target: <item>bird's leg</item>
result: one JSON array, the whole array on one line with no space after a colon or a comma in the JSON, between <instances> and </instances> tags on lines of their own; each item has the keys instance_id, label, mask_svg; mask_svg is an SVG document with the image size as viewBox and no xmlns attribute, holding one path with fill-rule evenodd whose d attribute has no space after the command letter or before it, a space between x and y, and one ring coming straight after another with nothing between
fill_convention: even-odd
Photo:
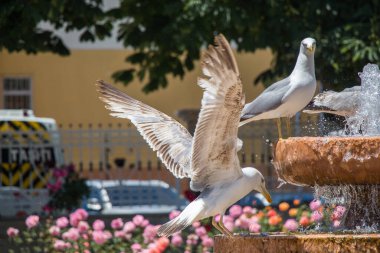
<instances>
[{"instance_id":1,"label":"bird's leg","mask_svg":"<svg viewBox=\"0 0 380 253\"><path fill-rule=\"evenodd\" d=\"M220 219L218 223L220 227L224 232L224 234L230 237L234 236L233 235L224 225L223 220L223 216L221 213L220 218Z\"/></svg>"},{"instance_id":2,"label":"bird's leg","mask_svg":"<svg viewBox=\"0 0 380 253\"><path fill-rule=\"evenodd\" d=\"M212 217L212 224L217 230L223 234L225 234L222 228L220 228L218 223L215 221L215 217L217 217L216 216Z\"/></svg>"},{"instance_id":3,"label":"bird's leg","mask_svg":"<svg viewBox=\"0 0 380 253\"><path fill-rule=\"evenodd\" d=\"M278 133L279 139L282 139L281 122L281 118L277 118L277 123Z\"/></svg>"},{"instance_id":4,"label":"bird's leg","mask_svg":"<svg viewBox=\"0 0 380 253\"><path fill-rule=\"evenodd\" d=\"M290 117L286 117L286 122L287 130L288 138L291 137L291 130Z\"/></svg>"}]
</instances>

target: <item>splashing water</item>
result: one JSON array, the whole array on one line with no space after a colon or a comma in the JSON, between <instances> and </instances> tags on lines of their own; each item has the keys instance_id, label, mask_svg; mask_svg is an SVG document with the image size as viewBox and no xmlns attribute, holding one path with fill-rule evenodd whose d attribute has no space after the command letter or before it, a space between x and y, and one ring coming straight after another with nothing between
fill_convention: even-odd
<instances>
[{"instance_id":1,"label":"splashing water","mask_svg":"<svg viewBox=\"0 0 380 253\"><path fill-rule=\"evenodd\" d=\"M321 199L324 203L324 208L327 210L331 210L338 206L343 206L346 211L340 219L340 223L339 227L330 227L330 229L337 230L353 230L356 232L366 232L364 233L376 232L380 227L380 211L378 208L380 200L379 189L380 191L380 185L348 185L330 186L314 186L315 191L314 196L317 199Z\"/></svg>"},{"instance_id":2,"label":"splashing water","mask_svg":"<svg viewBox=\"0 0 380 253\"><path fill-rule=\"evenodd\" d=\"M316 199L321 199L324 203L325 210L333 210L337 205L344 206L346 212L340 222L339 228L330 224L329 230L354 230L354 232L366 233L375 232L380 229L380 210L378 209L380 205L380 185L345 185L331 186L328 185L324 186L314 186L314 194ZM367 64L359 74L361 81L361 90L359 98L359 105L356 114L347 118L346 131L341 131L339 135L343 135L368 136L380 135L380 71L378 66L374 64Z\"/></svg>"},{"instance_id":3,"label":"splashing water","mask_svg":"<svg viewBox=\"0 0 380 253\"><path fill-rule=\"evenodd\" d=\"M347 119L347 130L353 135L363 135L367 136L380 135L380 72L379 67L375 64L368 64L363 68L363 72L358 73L361 80L361 90L359 106L356 114L352 116Z\"/></svg>"}]
</instances>

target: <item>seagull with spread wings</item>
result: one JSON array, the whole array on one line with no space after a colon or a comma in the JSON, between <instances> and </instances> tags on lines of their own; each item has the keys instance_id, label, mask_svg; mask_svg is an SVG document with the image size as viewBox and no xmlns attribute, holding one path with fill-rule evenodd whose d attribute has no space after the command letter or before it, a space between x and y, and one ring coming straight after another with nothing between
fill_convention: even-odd
<instances>
[{"instance_id":1,"label":"seagull with spread wings","mask_svg":"<svg viewBox=\"0 0 380 253\"><path fill-rule=\"evenodd\" d=\"M271 198L266 188L264 178L259 171L251 167L241 168L237 154L239 141L237 135L240 116L244 103L244 95L237 64L229 44L223 35L217 35L215 39L216 46L210 46L204 55L202 63L202 71L204 76L198 79L198 83L204 90L199 117L193 138L183 126L167 115L131 97L102 81L97 82L101 98L106 104L106 108L112 111L111 116L130 119L144 138L170 171L178 178L186 177L191 179L190 186L192 190L201 192L198 198L192 202L183 210L179 216L161 226L157 233L162 236L168 236L180 231L196 221L221 214L219 223L212 219L213 226L225 235L232 236L232 233L223 225L223 216L227 208L253 190L260 192L271 202Z\"/></svg>"}]
</instances>

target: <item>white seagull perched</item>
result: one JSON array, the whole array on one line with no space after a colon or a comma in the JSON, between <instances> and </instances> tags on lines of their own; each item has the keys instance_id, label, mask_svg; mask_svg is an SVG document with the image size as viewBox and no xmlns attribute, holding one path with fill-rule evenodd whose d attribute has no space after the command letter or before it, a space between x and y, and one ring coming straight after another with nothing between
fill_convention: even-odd
<instances>
[{"instance_id":1,"label":"white seagull perched","mask_svg":"<svg viewBox=\"0 0 380 253\"><path fill-rule=\"evenodd\" d=\"M279 133L279 138L282 138L281 129L281 117L286 117L287 119L288 134L290 134L290 117L294 116L297 112L301 110L310 102L314 95L316 88L316 81L314 65L314 54L316 46L316 41L312 38L304 38L301 43L299 53L296 64L292 72L288 77L273 84L266 89L254 100L250 103L246 104L242 113L240 126L253 121L265 119L277 119L277 125Z\"/></svg>"},{"instance_id":2,"label":"white seagull perched","mask_svg":"<svg viewBox=\"0 0 380 253\"><path fill-rule=\"evenodd\" d=\"M193 138L181 124L165 114L132 98L113 87L101 81L97 83L102 100L107 104L106 108L112 111L111 116L130 119L144 138L161 159L168 169L178 178L187 177L191 179L190 186L192 190L201 192L198 198L189 204L178 217L162 225L157 233L162 236L168 236L180 231L196 221L221 214L220 222L216 223L213 217L212 222L213 226L225 235L232 236L232 233L223 225L223 216L227 208L253 190L260 192L271 202L271 198L266 188L264 178L260 172L254 168L248 167L241 169L237 153L238 147L237 135L240 116L244 103L244 96L239 73L235 59L229 44L222 34L215 37L216 46L210 46L203 56L202 69L204 76L198 79L198 83L204 90L201 109Z\"/></svg>"},{"instance_id":3,"label":"white seagull perched","mask_svg":"<svg viewBox=\"0 0 380 253\"><path fill-rule=\"evenodd\" d=\"M316 95L313 99L303 111L303 112L311 114L318 113L327 113L347 117L354 115L356 113L360 103L361 86L355 86L353 87L344 89L340 92L330 91L326 91Z\"/></svg>"}]
</instances>

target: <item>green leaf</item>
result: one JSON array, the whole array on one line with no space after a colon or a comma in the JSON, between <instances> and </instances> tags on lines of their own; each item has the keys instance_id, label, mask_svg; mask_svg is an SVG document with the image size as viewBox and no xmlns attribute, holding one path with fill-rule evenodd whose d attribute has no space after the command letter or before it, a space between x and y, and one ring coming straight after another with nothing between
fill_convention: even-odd
<instances>
[{"instance_id":1,"label":"green leaf","mask_svg":"<svg viewBox=\"0 0 380 253\"><path fill-rule=\"evenodd\" d=\"M115 72L112 76L112 77L116 82L120 82L126 85L127 84L129 84L133 79L135 71L135 69L129 69L127 70L122 70Z\"/></svg>"},{"instance_id":2,"label":"green leaf","mask_svg":"<svg viewBox=\"0 0 380 253\"><path fill-rule=\"evenodd\" d=\"M80 41L83 42L90 41L94 42L95 41L95 37L89 30L85 30L80 36Z\"/></svg>"}]
</instances>

